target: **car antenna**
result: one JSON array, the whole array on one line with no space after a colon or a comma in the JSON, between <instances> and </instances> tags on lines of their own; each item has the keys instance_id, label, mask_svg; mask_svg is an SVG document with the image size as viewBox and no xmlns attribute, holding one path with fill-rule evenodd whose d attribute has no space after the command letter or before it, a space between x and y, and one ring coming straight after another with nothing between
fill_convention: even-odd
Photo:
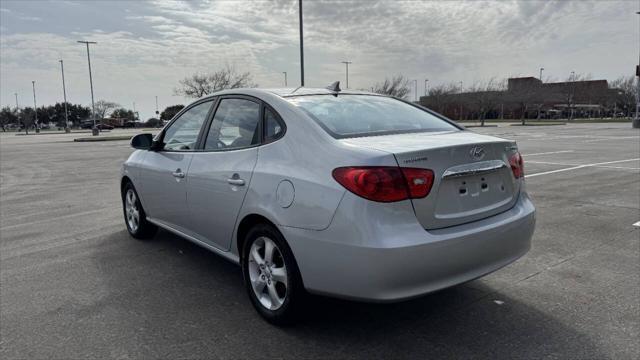
<instances>
[{"instance_id":1,"label":"car antenna","mask_svg":"<svg viewBox=\"0 0 640 360\"><path fill-rule=\"evenodd\" d=\"M340 81L336 81L327 87L325 88L335 93L336 96L338 92L342 91L341 90L340 87Z\"/></svg>"},{"instance_id":2,"label":"car antenna","mask_svg":"<svg viewBox=\"0 0 640 360\"><path fill-rule=\"evenodd\" d=\"M292 94L296 92L298 90L304 86L300 86L296 88L289 94Z\"/></svg>"}]
</instances>

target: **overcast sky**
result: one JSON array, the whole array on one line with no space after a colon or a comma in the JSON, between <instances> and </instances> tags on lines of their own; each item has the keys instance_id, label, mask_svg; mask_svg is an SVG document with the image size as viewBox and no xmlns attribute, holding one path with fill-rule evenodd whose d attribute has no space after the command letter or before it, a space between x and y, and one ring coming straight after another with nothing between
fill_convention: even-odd
<instances>
[{"instance_id":1,"label":"overcast sky","mask_svg":"<svg viewBox=\"0 0 640 360\"><path fill-rule=\"evenodd\" d=\"M143 120L153 115L157 95L161 111L165 106L190 101L172 94L180 79L195 72L215 71L226 64L251 72L261 88L283 86L283 70L288 73L289 85L299 85L298 0L260 1L211 1L193 2L157 1L22 1L0 0L0 104L15 106L16 91L21 106L33 105L31 81L36 80L38 104L52 104L62 99L59 59L64 59L68 101L90 105L90 91L85 47L76 40L98 41L91 49L95 98L115 101L130 109L134 101ZM400 73L418 81L418 94L424 93L424 78L431 84L463 81L465 85L492 77L537 76L540 66L545 67L544 78L565 79L571 71L591 75L595 79L612 79L633 73L638 57L640 40L639 1L429 1L304 1L305 71L307 86L323 86L346 77L343 60L353 61L349 71L350 88L368 88L385 77Z\"/></svg>"}]
</instances>

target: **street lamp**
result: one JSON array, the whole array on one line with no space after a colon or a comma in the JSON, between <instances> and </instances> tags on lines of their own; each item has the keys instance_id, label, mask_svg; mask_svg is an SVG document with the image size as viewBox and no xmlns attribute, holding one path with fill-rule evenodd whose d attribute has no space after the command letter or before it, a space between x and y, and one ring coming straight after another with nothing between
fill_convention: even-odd
<instances>
[{"instance_id":1,"label":"street lamp","mask_svg":"<svg viewBox=\"0 0 640 360\"><path fill-rule=\"evenodd\" d=\"M414 102L417 102L417 79L415 79L411 81L414 83Z\"/></svg>"},{"instance_id":2,"label":"street lamp","mask_svg":"<svg viewBox=\"0 0 640 360\"><path fill-rule=\"evenodd\" d=\"M64 105L65 115L65 127L64 125L65 132L69 133L70 131L68 117L67 105L66 92L65 79L64 74L63 59L59 60L61 67L62 80L63 90Z\"/></svg>"},{"instance_id":3,"label":"street lamp","mask_svg":"<svg viewBox=\"0 0 640 360\"><path fill-rule=\"evenodd\" d=\"M426 97L428 93L428 83L429 79L425 79L425 91L424 93Z\"/></svg>"},{"instance_id":4,"label":"street lamp","mask_svg":"<svg viewBox=\"0 0 640 360\"><path fill-rule=\"evenodd\" d=\"M299 0L299 24L300 46L300 54L301 76L301 86L304 86L304 63L303 42L303 13L302 0Z\"/></svg>"},{"instance_id":5,"label":"street lamp","mask_svg":"<svg viewBox=\"0 0 640 360\"><path fill-rule=\"evenodd\" d=\"M540 73L539 78L542 83L542 74L545 69L542 67L540 69Z\"/></svg>"},{"instance_id":6,"label":"street lamp","mask_svg":"<svg viewBox=\"0 0 640 360\"><path fill-rule=\"evenodd\" d=\"M287 73L286 71L281 73L285 74L284 75L284 83L285 87L289 86L287 84Z\"/></svg>"},{"instance_id":7,"label":"street lamp","mask_svg":"<svg viewBox=\"0 0 640 360\"><path fill-rule=\"evenodd\" d=\"M349 64L353 63L350 61L343 61L340 63L344 63L346 66L346 89L348 89L349 88L348 71Z\"/></svg>"},{"instance_id":8,"label":"street lamp","mask_svg":"<svg viewBox=\"0 0 640 360\"><path fill-rule=\"evenodd\" d=\"M92 80L92 74L91 69L90 56L89 45L92 44L97 44L97 42L85 41L76 41L79 43L86 44L88 62L89 72L90 83L91 93L92 107L93 129L93 135L96 136L100 133L99 132L96 127L95 110L94 96Z\"/></svg>"},{"instance_id":9,"label":"street lamp","mask_svg":"<svg viewBox=\"0 0 640 360\"><path fill-rule=\"evenodd\" d=\"M635 128L640 128L640 52L639 55L639 59L638 64L636 67L637 84L636 99L636 109L635 116L632 122L632 127ZM640 15L640 11L637 11L636 14Z\"/></svg>"},{"instance_id":10,"label":"street lamp","mask_svg":"<svg viewBox=\"0 0 640 360\"><path fill-rule=\"evenodd\" d=\"M35 81L32 81L33 92L34 104L35 123L36 134L37 133L39 133L38 123L37 112L36 96L35 87ZM26 130L26 125L25 128Z\"/></svg>"},{"instance_id":11,"label":"street lamp","mask_svg":"<svg viewBox=\"0 0 640 360\"><path fill-rule=\"evenodd\" d=\"M459 120L462 120L462 98L460 98L459 101L460 101L459 114ZM460 86L460 95L462 92L463 86L463 82L461 81L459 82Z\"/></svg>"}]
</instances>

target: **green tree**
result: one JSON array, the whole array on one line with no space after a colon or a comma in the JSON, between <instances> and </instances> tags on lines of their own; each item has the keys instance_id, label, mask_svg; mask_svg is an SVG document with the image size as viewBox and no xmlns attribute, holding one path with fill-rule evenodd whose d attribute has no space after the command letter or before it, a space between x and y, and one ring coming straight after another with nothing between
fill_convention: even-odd
<instances>
[{"instance_id":1,"label":"green tree","mask_svg":"<svg viewBox=\"0 0 640 360\"><path fill-rule=\"evenodd\" d=\"M26 133L28 134L29 128L30 128L34 125L35 121L35 113L34 109L30 107L26 107L26 108L21 109L19 117L21 122L24 127Z\"/></svg>"},{"instance_id":2,"label":"green tree","mask_svg":"<svg viewBox=\"0 0 640 360\"><path fill-rule=\"evenodd\" d=\"M6 130L6 126L10 124L13 124L18 123L18 114L16 110L12 109L8 106L1 108L0 111L0 125L4 133Z\"/></svg>"},{"instance_id":3,"label":"green tree","mask_svg":"<svg viewBox=\"0 0 640 360\"><path fill-rule=\"evenodd\" d=\"M130 121L134 121L135 119L135 113L131 110L130 110L123 108L118 108L113 111L110 116L113 118L129 120Z\"/></svg>"},{"instance_id":4,"label":"green tree","mask_svg":"<svg viewBox=\"0 0 640 360\"><path fill-rule=\"evenodd\" d=\"M166 107L161 113L160 116L161 121L162 120L170 120L180 111L186 106L183 105L174 105Z\"/></svg>"},{"instance_id":5,"label":"green tree","mask_svg":"<svg viewBox=\"0 0 640 360\"><path fill-rule=\"evenodd\" d=\"M150 118L144 123L145 127L159 127L162 125L162 121L156 118Z\"/></svg>"}]
</instances>

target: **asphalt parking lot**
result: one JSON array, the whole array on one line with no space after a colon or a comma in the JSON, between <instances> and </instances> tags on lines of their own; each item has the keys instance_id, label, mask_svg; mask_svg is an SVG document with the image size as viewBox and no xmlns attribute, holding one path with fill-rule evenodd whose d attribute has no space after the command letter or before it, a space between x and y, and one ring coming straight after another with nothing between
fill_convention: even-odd
<instances>
[{"instance_id":1,"label":"asphalt parking lot","mask_svg":"<svg viewBox=\"0 0 640 360\"><path fill-rule=\"evenodd\" d=\"M163 230L152 241L140 242L128 237L122 218L118 183L120 165L132 151L127 141L72 143L77 134L28 136L0 135L1 214L0 235L0 358L342 358L551 358L638 359L640 348L640 227L632 225L640 221L640 132L627 124L573 124L564 126L521 127L507 126L472 130L517 140L525 160L527 187L538 209L538 221L531 252L515 263L484 278L411 301L388 305L364 304L316 297L309 303L308 320L292 328L276 328L263 321L253 309L243 288L239 268L223 259Z\"/></svg>"}]
</instances>

